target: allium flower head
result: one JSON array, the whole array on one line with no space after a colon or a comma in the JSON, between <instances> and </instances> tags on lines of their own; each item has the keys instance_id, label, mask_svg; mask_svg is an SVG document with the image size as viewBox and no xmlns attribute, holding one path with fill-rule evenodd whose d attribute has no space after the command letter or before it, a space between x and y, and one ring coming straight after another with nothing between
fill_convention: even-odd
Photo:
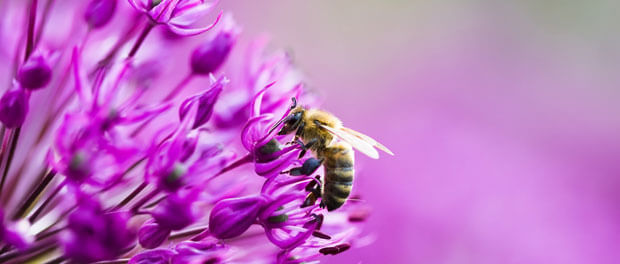
<instances>
[{"instance_id":1,"label":"allium flower head","mask_svg":"<svg viewBox=\"0 0 620 264\"><path fill-rule=\"evenodd\" d=\"M17 36L0 35L9 47L16 47L16 51L5 50L0 55L15 70L4 79L12 81L0 97L0 162L1 238L0 263L24 263L43 261L77 263L107 262L140 264L153 263L311 263L323 255L338 254L361 245L359 232L364 220L350 203L335 212L329 212L306 198L320 187L319 162L298 139L278 133L297 101L314 108L316 101L303 87L304 80L285 52L264 53L265 39L260 37L247 46L236 42L241 32L229 14L216 28L221 12L213 24L202 27L197 26L214 8L218 1L188 0L70 0L62 5L49 5L42 11L38 0L28 0L25 5L9 5L4 11L9 17L26 16L25 20L11 19ZM195 42L149 37L160 24L179 34L178 39L197 34ZM71 21L72 27L53 27L60 17ZM134 16L129 23L122 23L128 12ZM198 35L212 28L211 35ZM57 16L61 14L80 12L71 16ZM58 10L69 5L76 8Z\"/></svg>"}]
</instances>

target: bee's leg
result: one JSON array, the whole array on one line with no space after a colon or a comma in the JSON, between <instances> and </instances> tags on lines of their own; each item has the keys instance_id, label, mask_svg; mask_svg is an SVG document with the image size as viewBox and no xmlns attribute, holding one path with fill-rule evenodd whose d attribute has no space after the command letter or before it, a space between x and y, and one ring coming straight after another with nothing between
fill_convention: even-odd
<instances>
[{"instance_id":1,"label":"bee's leg","mask_svg":"<svg viewBox=\"0 0 620 264\"><path fill-rule=\"evenodd\" d=\"M303 157L306 153L308 149L309 149L315 144L319 141L318 140L317 138L314 138L311 140L306 144L302 146L303 150L300 153L298 158L299 158Z\"/></svg>"},{"instance_id":2,"label":"bee's leg","mask_svg":"<svg viewBox=\"0 0 620 264\"><path fill-rule=\"evenodd\" d=\"M304 201L301 206L301 208L303 208L314 205L316 203L317 197L314 192L310 192L312 193L309 193Z\"/></svg>"},{"instance_id":3,"label":"bee's leg","mask_svg":"<svg viewBox=\"0 0 620 264\"><path fill-rule=\"evenodd\" d=\"M297 129L294 137L292 141L287 143L288 144L293 144L298 142L302 136L303 131L305 126L305 122L302 121L299 125Z\"/></svg>"},{"instance_id":4,"label":"bee's leg","mask_svg":"<svg viewBox=\"0 0 620 264\"><path fill-rule=\"evenodd\" d=\"M317 181L314 181L310 182L305 188L306 190L310 192L307 196L302 205L301 208L307 207L315 204L318 197L321 197L321 186L320 184L316 185L318 180L320 183L320 176L317 175L316 178Z\"/></svg>"},{"instance_id":5,"label":"bee's leg","mask_svg":"<svg viewBox=\"0 0 620 264\"><path fill-rule=\"evenodd\" d=\"M320 180L320 176L318 175L315 177L316 181L312 181L307 184L305 188L306 191L310 192L314 192L316 189L317 184L319 184L319 195L320 193L320 184L322 184Z\"/></svg>"},{"instance_id":6,"label":"bee's leg","mask_svg":"<svg viewBox=\"0 0 620 264\"><path fill-rule=\"evenodd\" d=\"M293 176L297 176L302 175L308 176L315 172L321 165L323 161L323 159L310 158L310 159L306 160L301 167L292 168L292 169L288 171L284 171L281 173L287 173Z\"/></svg>"}]
</instances>

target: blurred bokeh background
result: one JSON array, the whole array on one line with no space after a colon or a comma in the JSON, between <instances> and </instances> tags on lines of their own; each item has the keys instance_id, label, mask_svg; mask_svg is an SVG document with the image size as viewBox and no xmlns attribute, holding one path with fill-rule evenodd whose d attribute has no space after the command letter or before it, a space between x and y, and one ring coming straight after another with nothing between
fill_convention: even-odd
<instances>
[{"instance_id":1,"label":"blurred bokeh background","mask_svg":"<svg viewBox=\"0 0 620 264\"><path fill-rule=\"evenodd\" d=\"M287 47L293 52L296 63L306 73L309 86L324 96L324 108L336 114L350 127L369 134L389 146L397 155L393 158L386 155L377 161L358 155L359 171L355 188L373 209L366 233L377 237L373 245L323 260L331 263L618 263L620 235L620 111L618 104L620 97L620 39L617 28L620 23L620 1L589 1L515 1L311 0L227 0L222 3L225 9L230 8L246 33L268 32L272 37L273 45Z\"/></svg>"}]
</instances>

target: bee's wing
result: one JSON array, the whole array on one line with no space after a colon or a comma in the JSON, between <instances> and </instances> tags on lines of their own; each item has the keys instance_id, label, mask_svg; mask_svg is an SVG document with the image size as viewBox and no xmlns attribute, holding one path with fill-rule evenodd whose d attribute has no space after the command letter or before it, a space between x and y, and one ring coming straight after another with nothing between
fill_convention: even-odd
<instances>
[{"instance_id":1,"label":"bee's wing","mask_svg":"<svg viewBox=\"0 0 620 264\"><path fill-rule=\"evenodd\" d=\"M338 129L327 126L321 124L322 129L323 128L338 138L348 143L356 149L361 152L370 157L374 159L378 159L379 155L377 151L372 144L364 140L341 129Z\"/></svg>"},{"instance_id":2,"label":"bee's wing","mask_svg":"<svg viewBox=\"0 0 620 264\"><path fill-rule=\"evenodd\" d=\"M375 147L393 156L395 154L386 147L372 138L362 133L349 128L344 127L341 129L355 136L360 138L365 141L369 143Z\"/></svg>"}]
</instances>

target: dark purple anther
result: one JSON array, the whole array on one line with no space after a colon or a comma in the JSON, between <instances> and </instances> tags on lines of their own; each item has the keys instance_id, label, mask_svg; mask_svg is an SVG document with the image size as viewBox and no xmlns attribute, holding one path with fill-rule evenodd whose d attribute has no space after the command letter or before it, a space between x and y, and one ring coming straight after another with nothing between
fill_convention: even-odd
<instances>
[{"instance_id":1,"label":"dark purple anther","mask_svg":"<svg viewBox=\"0 0 620 264\"><path fill-rule=\"evenodd\" d=\"M313 231L312 235L315 237L328 240L331 239L331 236L328 235L317 230L316 230L314 231Z\"/></svg>"},{"instance_id":2,"label":"dark purple anther","mask_svg":"<svg viewBox=\"0 0 620 264\"><path fill-rule=\"evenodd\" d=\"M0 99L0 121L8 128L15 128L21 126L24 122L28 111L29 105L27 92L15 85L12 89L6 92Z\"/></svg>"},{"instance_id":3,"label":"dark purple anther","mask_svg":"<svg viewBox=\"0 0 620 264\"><path fill-rule=\"evenodd\" d=\"M367 208L358 208L356 209L351 211L348 218L349 222L362 222L366 220L369 216L370 214L370 210Z\"/></svg>"},{"instance_id":4,"label":"dark purple anther","mask_svg":"<svg viewBox=\"0 0 620 264\"><path fill-rule=\"evenodd\" d=\"M92 0L87 7L84 16L84 18L91 28L99 28L104 26L110 21L116 10L117 0Z\"/></svg>"},{"instance_id":5,"label":"dark purple anther","mask_svg":"<svg viewBox=\"0 0 620 264\"><path fill-rule=\"evenodd\" d=\"M319 252L325 255L336 255L343 252L347 250L351 247L350 244L346 243L345 243L332 247L326 247L319 250Z\"/></svg>"},{"instance_id":6,"label":"dark purple anther","mask_svg":"<svg viewBox=\"0 0 620 264\"><path fill-rule=\"evenodd\" d=\"M52 70L48 63L44 57L40 55L31 56L20 68L17 74L17 79L23 88L30 90L37 90L42 88L47 85L50 81L52 76Z\"/></svg>"},{"instance_id":7,"label":"dark purple anther","mask_svg":"<svg viewBox=\"0 0 620 264\"><path fill-rule=\"evenodd\" d=\"M222 31L213 39L202 44L195 49L191 57L191 67L194 74L207 75L214 72L221 67L227 58L235 42L235 36L230 32Z\"/></svg>"},{"instance_id":8,"label":"dark purple anther","mask_svg":"<svg viewBox=\"0 0 620 264\"><path fill-rule=\"evenodd\" d=\"M245 232L251 225L255 223L258 215L260 211L266 202L264 198L260 196L254 196L242 198L226 199L218 202L211 212L209 219L209 231L216 237L220 239L226 239L238 236Z\"/></svg>"}]
</instances>

